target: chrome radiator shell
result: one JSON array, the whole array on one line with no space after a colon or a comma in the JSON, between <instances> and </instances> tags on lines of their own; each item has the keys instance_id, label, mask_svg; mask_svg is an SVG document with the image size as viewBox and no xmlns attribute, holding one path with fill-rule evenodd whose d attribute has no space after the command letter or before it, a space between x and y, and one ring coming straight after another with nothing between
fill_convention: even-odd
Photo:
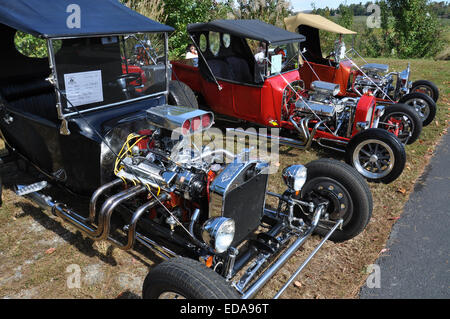
<instances>
[{"instance_id":1,"label":"chrome radiator shell","mask_svg":"<svg viewBox=\"0 0 450 319\"><path fill-rule=\"evenodd\" d=\"M265 202L265 195L267 190L268 178L268 165L257 161L250 161L246 162L235 162L228 164L225 168L215 179L211 184L209 188L210 195L209 212L209 218L221 216L231 218L235 221L236 227L235 237L232 245L238 244L243 240L260 225L264 210Z\"/></svg>"}]
</instances>

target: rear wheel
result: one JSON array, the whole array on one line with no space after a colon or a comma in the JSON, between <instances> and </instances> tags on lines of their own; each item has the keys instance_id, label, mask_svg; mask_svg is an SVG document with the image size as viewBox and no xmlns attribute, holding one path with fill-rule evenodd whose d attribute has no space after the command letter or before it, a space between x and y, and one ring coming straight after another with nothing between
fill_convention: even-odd
<instances>
[{"instance_id":1,"label":"rear wheel","mask_svg":"<svg viewBox=\"0 0 450 319\"><path fill-rule=\"evenodd\" d=\"M214 271L197 261L182 257L177 257L163 262L151 269L144 281L143 288L143 299L235 299L239 298L236 290L229 285L224 278Z\"/></svg>"},{"instance_id":2,"label":"rear wheel","mask_svg":"<svg viewBox=\"0 0 450 319\"><path fill-rule=\"evenodd\" d=\"M429 96L433 99L434 102L438 102L437 101L439 97L439 90L438 88L433 82L425 80L419 80L414 82L413 81L412 87L410 91L412 92L416 92L423 93Z\"/></svg>"},{"instance_id":3,"label":"rear wheel","mask_svg":"<svg viewBox=\"0 0 450 319\"><path fill-rule=\"evenodd\" d=\"M337 229L330 237L330 240L337 242L348 240L356 236L362 232L368 223L371 217L373 206L373 202L371 192L365 180L350 166L342 162L329 159L320 159L306 164L307 170L307 180L302 189L300 197L304 200L321 200L325 199L329 202L325 216L321 219L315 232L323 236L328 232L339 219L343 219L342 229Z\"/></svg>"},{"instance_id":4,"label":"rear wheel","mask_svg":"<svg viewBox=\"0 0 450 319\"><path fill-rule=\"evenodd\" d=\"M184 83L180 81L169 81L169 87L168 104L178 106L188 107L191 108L198 109L198 102L194 93L191 88Z\"/></svg>"},{"instance_id":5,"label":"rear wheel","mask_svg":"<svg viewBox=\"0 0 450 319\"><path fill-rule=\"evenodd\" d=\"M399 103L405 104L415 109L419 117L422 121L422 125L425 126L432 122L435 117L436 113L436 104L431 97L425 94L417 92L413 92L402 97L399 101Z\"/></svg>"},{"instance_id":6,"label":"rear wheel","mask_svg":"<svg viewBox=\"0 0 450 319\"><path fill-rule=\"evenodd\" d=\"M379 125L378 126L379 128L383 128L397 136L400 141L405 144L411 144L417 140L422 130L422 122L415 110L406 105L402 104L395 104L386 108L385 113L381 116Z\"/></svg>"},{"instance_id":7,"label":"rear wheel","mask_svg":"<svg viewBox=\"0 0 450 319\"><path fill-rule=\"evenodd\" d=\"M406 161L406 153L403 145L397 137L391 133L381 129L372 128L359 133L352 138L347 146L346 155L347 162L351 165L365 178L370 181L375 182L390 183L400 176L404 168Z\"/></svg>"}]
</instances>

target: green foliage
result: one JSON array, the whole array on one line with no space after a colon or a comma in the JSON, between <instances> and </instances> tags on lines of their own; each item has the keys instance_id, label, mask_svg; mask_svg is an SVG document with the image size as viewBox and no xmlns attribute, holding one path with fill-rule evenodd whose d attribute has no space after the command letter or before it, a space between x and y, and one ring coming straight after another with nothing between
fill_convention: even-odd
<instances>
[{"instance_id":1,"label":"green foliage","mask_svg":"<svg viewBox=\"0 0 450 319\"><path fill-rule=\"evenodd\" d=\"M339 7L339 11L340 15L338 19L338 23L346 28L347 28L351 29L353 24L353 11L350 7L346 6L346 1L345 4L341 4Z\"/></svg>"},{"instance_id":2,"label":"green foliage","mask_svg":"<svg viewBox=\"0 0 450 319\"><path fill-rule=\"evenodd\" d=\"M284 29L284 19L291 14L293 14L290 2L286 0L228 0L226 3L227 7L231 10L233 16L237 19L257 19Z\"/></svg>"},{"instance_id":3,"label":"green foliage","mask_svg":"<svg viewBox=\"0 0 450 319\"><path fill-rule=\"evenodd\" d=\"M437 17L431 12L428 0L388 0L388 4L395 19L392 32L392 37L389 42L389 46L394 49L398 57L402 58L415 57L413 58L431 57L435 55L441 47L441 43L438 38L441 32Z\"/></svg>"},{"instance_id":4,"label":"green foliage","mask_svg":"<svg viewBox=\"0 0 450 319\"><path fill-rule=\"evenodd\" d=\"M15 43L16 47L20 53L28 57L37 58L46 58L48 55L47 49L46 40L38 38L26 33L18 31L15 37Z\"/></svg>"},{"instance_id":5,"label":"green foliage","mask_svg":"<svg viewBox=\"0 0 450 319\"><path fill-rule=\"evenodd\" d=\"M362 55L369 57L376 57L380 56L406 58L426 58L435 57L448 41L443 37L442 28L436 14L443 16L448 8L448 3L438 2L431 3L427 0L379 0L374 3L380 6L381 14L381 28L375 29L368 28L366 24L367 16L373 14L367 11L364 16L351 17L351 12L361 12L359 5L341 5L336 12L336 16L332 16L330 9L314 9L314 13L320 14L343 26L358 32L354 46ZM321 42L324 54L331 48L336 38L321 34ZM352 40L346 36L345 40L347 43Z\"/></svg>"},{"instance_id":6,"label":"green foliage","mask_svg":"<svg viewBox=\"0 0 450 319\"><path fill-rule=\"evenodd\" d=\"M164 0L120 0L123 4L143 15L151 19L159 22L164 23L166 19L164 12Z\"/></svg>"},{"instance_id":7,"label":"green foliage","mask_svg":"<svg viewBox=\"0 0 450 319\"><path fill-rule=\"evenodd\" d=\"M167 16L166 23L176 29L171 35L169 40L170 56L171 59L181 58L186 52L186 48L191 41L187 33L187 25L191 23L202 22L206 22L221 18L226 18L226 16L229 11L227 7L222 3L212 0L164 0L164 7L165 13Z\"/></svg>"}]
</instances>

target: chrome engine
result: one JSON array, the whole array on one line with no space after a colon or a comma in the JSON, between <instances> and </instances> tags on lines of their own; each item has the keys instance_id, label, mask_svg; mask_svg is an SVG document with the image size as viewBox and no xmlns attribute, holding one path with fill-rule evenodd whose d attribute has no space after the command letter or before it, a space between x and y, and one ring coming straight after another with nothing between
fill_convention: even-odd
<instances>
[{"instance_id":1,"label":"chrome engine","mask_svg":"<svg viewBox=\"0 0 450 319\"><path fill-rule=\"evenodd\" d=\"M340 86L337 84L320 81L315 81L310 85L313 90L311 93L308 100L299 99L296 103L296 110L302 118L311 119L319 119L328 126L326 127L333 129L333 133L342 136L347 136L352 132L348 129L351 127L357 104L359 100L354 98L342 98L342 99L335 97L340 91Z\"/></svg>"},{"instance_id":2,"label":"chrome engine","mask_svg":"<svg viewBox=\"0 0 450 319\"><path fill-rule=\"evenodd\" d=\"M395 100L401 95L408 94L412 84L409 80L410 72L410 66L401 72L389 72L389 65L372 63L361 66L361 70L364 74L357 76L354 82L353 89L357 94L362 95L370 91L376 97L384 99L389 99L393 98ZM394 81L394 77L396 77L396 81Z\"/></svg>"},{"instance_id":3,"label":"chrome engine","mask_svg":"<svg viewBox=\"0 0 450 319\"><path fill-rule=\"evenodd\" d=\"M150 129L134 133L132 140L134 144L128 153L119 153L115 168L115 175L129 183L138 183L147 187L153 194L160 193L170 194L172 200L181 203L169 213L163 208L159 209L163 222L174 228L177 224L173 217L180 219L190 215L192 203L203 208L198 220L200 224L216 218L223 218L233 221L235 232L231 245L237 245L259 226L263 215L268 176L268 163L256 160L250 160L248 151L244 151L242 155L236 155L224 149L213 149L193 143L191 136L208 129L213 123L213 113L187 108L164 105L147 110L147 119ZM127 140L123 149L127 149L132 142ZM187 205L181 204L186 201L191 203Z\"/></svg>"},{"instance_id":4,"label":"chrome engine","mask_svg":"<svg viewBox=\"0 0 450 319\"><path fill-rule=\"evenodd\" d=\"M393 79L392 74L387 74L389 70L389 66L384 64L369 63L371 64L362 65L361 69L366 75L358 75L355 80L353 90L360 95L362 95L370 91L373 94L378 97L382 97L387 94L394 89L393 83Z\"/></svg>"}]
</instances>

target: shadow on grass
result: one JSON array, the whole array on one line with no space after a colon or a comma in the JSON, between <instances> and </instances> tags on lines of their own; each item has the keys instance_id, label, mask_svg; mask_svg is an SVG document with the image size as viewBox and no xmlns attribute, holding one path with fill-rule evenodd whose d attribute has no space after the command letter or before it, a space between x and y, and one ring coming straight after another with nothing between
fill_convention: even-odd
<instances>
[{"instance_id":1,"label":"shadow on grass","mask_svg":"<svg viewBox=\"0 0 450 319\"><path fill-rule=\"evenodd\" d=\"M113 251L116 247L108 242L109 245L105 254L98 251L93 245L96 241L83 234L82 230L77 230L75 226L71 225L72 231L64 226L70 224L58 218L57 220L49 216L48 212L25 201L14 201L14 206L21 209L22 212L14 216L19 219L28 215L47 230L53 232L61 238L67 243L75 247L81 253L89 257L96 257L108 265L115 266L118 264L113 255ZM15 192L15 185L24 185L31 184L44 179L42 175L30 166L23 166L24 164L9 163L0 167L0 172L5 188ZM55 186L45 190L45 195L49 195L58 202L65 204L76 212L87 212L90 198L77 196ZM150 268L152 264L140 257L136 252L146 257L154 264L158 263L162 260L151 251L136 241L134 249L126 252L146 267ZM112 224L111 233L114 233L114 224Z\"/></svg>"},{"instance_id":2,"label":"shadow on grass","mask_svg":"<svg viewBox=\"0 0 450 319\"><path fill-rule=\"evenodd\" d=\"M124 292L122 292L118 297L117 295L116 299L142 299L141 296L138 295L130 291L126 291Z\"/></svg>"}]
</instances>

